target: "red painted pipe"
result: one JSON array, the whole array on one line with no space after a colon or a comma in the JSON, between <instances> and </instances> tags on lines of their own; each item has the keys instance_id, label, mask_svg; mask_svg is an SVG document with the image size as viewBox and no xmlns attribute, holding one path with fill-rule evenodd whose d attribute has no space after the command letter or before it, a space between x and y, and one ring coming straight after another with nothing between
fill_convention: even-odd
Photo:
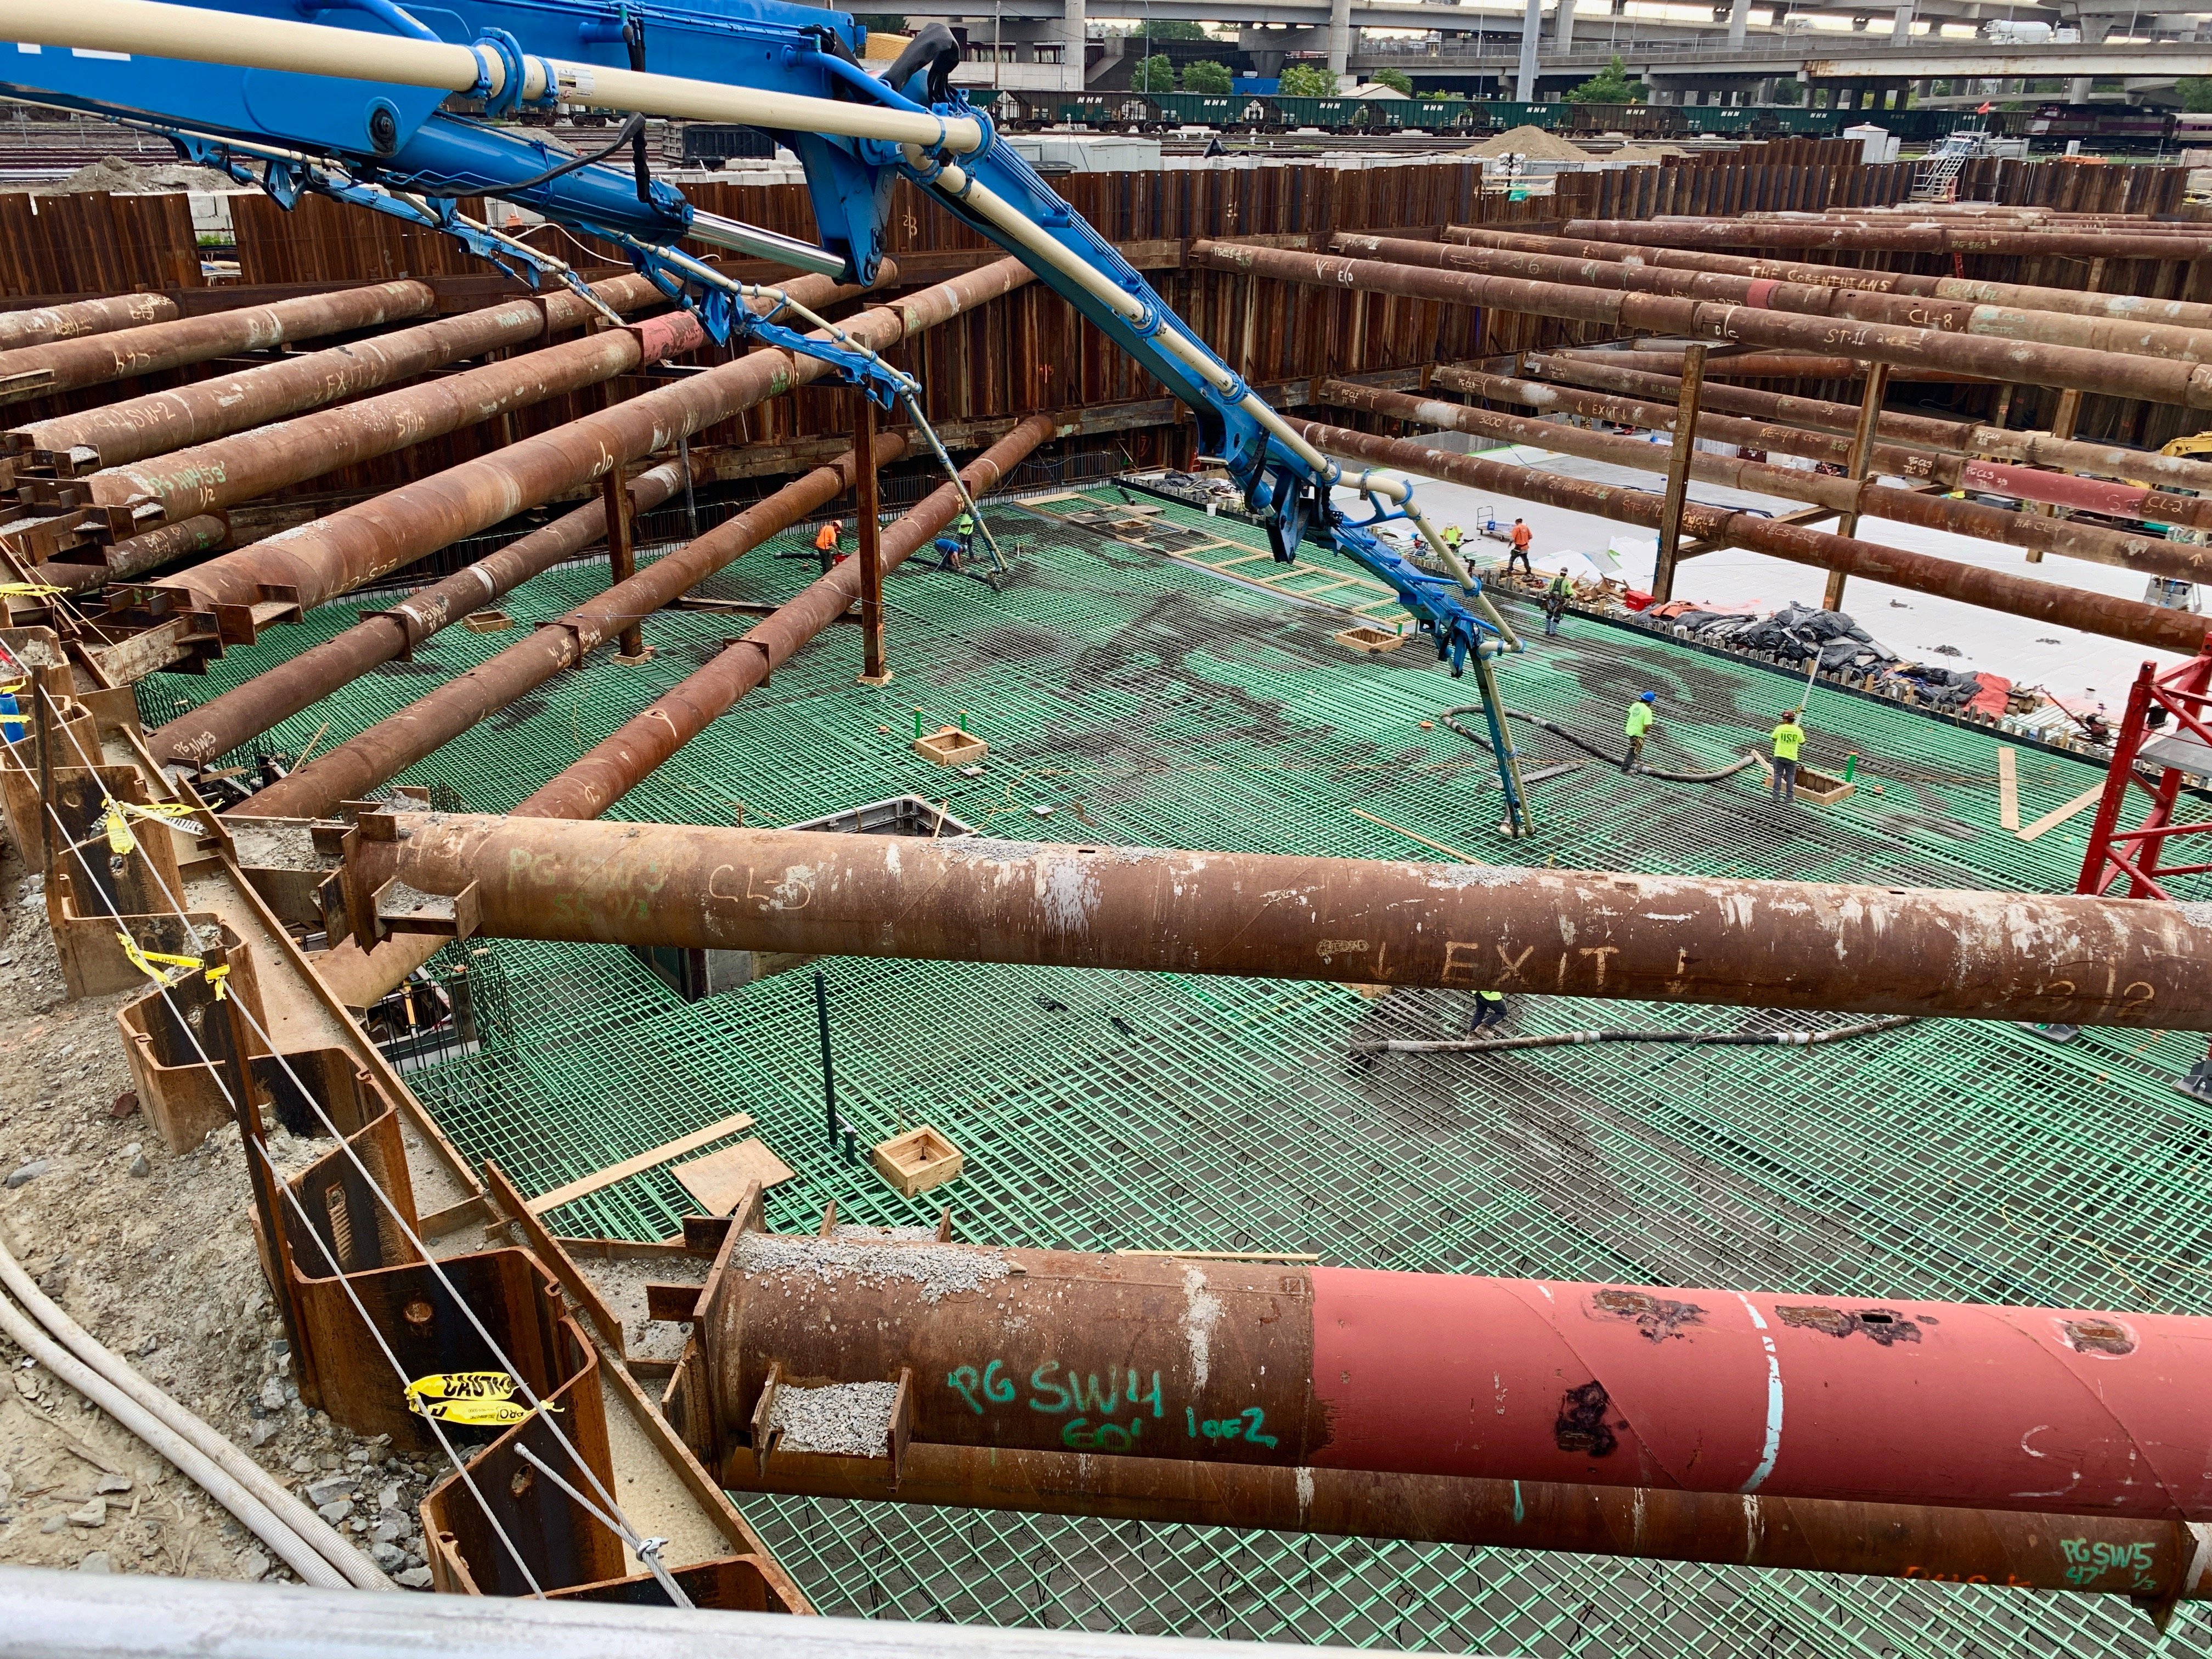
<instances>
[{"instance_id":1,"label":"red painted pipe","mask_svg":"<svg viewBox=\"0 0 2212 1659\"><path fill-rule=\"evenodd\" d=\"M724 1431L749 1423L771 1364L787 1378L842 1382L914 1376L913 1439L951 1444L1794 1498L2112 1515L2198 1523L2212 1516L2212 1390L2203 1384L2212 1320L2182 1316L1508 1279L1321 1267L744 1235L701 1323L712 1407Z\"/></svg>"}]
</instances>

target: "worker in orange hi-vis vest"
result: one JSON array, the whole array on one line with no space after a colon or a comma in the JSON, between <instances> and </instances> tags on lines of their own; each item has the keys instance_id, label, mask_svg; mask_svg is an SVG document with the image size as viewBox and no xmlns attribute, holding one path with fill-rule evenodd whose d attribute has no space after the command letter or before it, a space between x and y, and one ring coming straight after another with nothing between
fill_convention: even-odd
<instances>
[{"instance_id":1,"label":"worker in orange hi-vis vest","mask_svg":"<svg viewBox=\"0 0 2212 1659\"><path fill-rule=\"evenodd\" d=\"M1533 532L1522 519L1516 518L1510 537L1510 545L1507 569L1509 576L1516 562L1532 578L1534 574L1530 558L1530 550L1533 541Z\"/></svg>"},{"instance_id":2,"label":"worker in orange hi-vis vest","mask_svg":"<svg viewBox=\"0 0 2212 1659\"><path fill-rule=\"evenodd\" d=\"M842 520L832 520L824 522L818 530L814 544L823 574L827 574L838 561L839 549L842 528Z\"/></svg>"}]
</instances>

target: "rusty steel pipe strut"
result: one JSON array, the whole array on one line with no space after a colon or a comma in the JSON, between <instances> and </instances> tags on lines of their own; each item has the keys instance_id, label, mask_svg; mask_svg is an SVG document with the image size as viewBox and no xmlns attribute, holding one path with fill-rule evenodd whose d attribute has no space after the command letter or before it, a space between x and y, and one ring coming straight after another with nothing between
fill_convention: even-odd
<instances>
[{"instance_id":1,"label":"rusty steel pipe strut","mask_svg":"<svg viewBox=\"0 0 2212 1659\"><path fill-rule=\"evenodd\" d=\"M689 312L674 312L620 329L610 329L422 384L167 453L137 465L113 468L55 487L57 503L127 507L137 520L156 523L244 501L325 472L386 454L614 378L648 363L700 349L708 342ZM253 566L267 558L258 548L291 540L313 541L333 523L351 523L343 511L289 530L235 556L237 576L226 580L230 567L211 563L190 574L208 603L251 603L228 595L244 592ZM827 278L805 277L788 285L807 304L825 304L859 290L836 288ZM394 490L348 512L380 512L403 494ZM443 473L402 488L425 489ZM349 581L321 596L358 584ZM537 445L554 434L524 441Z\"/></svg>"},{"instance_id":2,"label":"rusty steel pipe strut","mask_svg":"<svg viewBox=\"0 0 2212 1659\"><path fill-rule=\"evenodd\" d=\"M1625 333L1638 331L1677 337L1844 353L1860 357L2197 408L2212 408L2212 363L2184 363L2064 345L2049 345L1881 323L1834 320L1735 304L1320 255L1203 240L1192 245L1194 263L1255 276L1590 322Z\"/></svg>"},{"instance_id":3,"label":"rusty steel pipe strut","mask_svg":"<svg viewBox=\"0 0 2212 1659\"><path fill-rule=\"evenodd\" d=\"M795 1382L878 1382L912 1370L912 1439L981 1448L1656 1489L1748 1497L2110 1516L2174 1523L2212 1521L2212 1391L2202 1384L2212 1319L2177 1316L1511 1279L1289 1264L775 1236L737 1233L697 1323L713 1417L726 1445L750 1425L771 1365Z\"/></svg>"},{"instance_id":4,"label":"rusty steel pipe strut","mask_svg":"<svg viewBox=\"0 0 2212 1659\"><path fill-rule=\"evenodd\" d=\"M1774 282L1843 287L1870 293L1925 297L2212 330L2212 304L2093 293L2057 288L1912 274L1801 261L1780 261L1714 252L1563 237L1530 235L1484 227L1453 225L1444 229L1443 240L1449 244L1608 260L1731 275Z\"/></svg>"},{"instance_id":5,"label":"rusty steel pipe strut","mask_svg":"<svg viewBox=\"0 0 2212 1659\"><path fill-rule=\"evenodd\" d=\"M1691 476L1704 481L1832 508L1840 514L1886 519L2019 547L2191 581L2212 581L2212 550L2165 539L1886 486L1872 477L1856 480L1692 450L1687 459ZM1553 421L1518 416L1340 381L1328 381L1316 393L1323 403L1435 428L1494 436L1644 471L1662 471L1672 448ZM1700 434L1716 440L1842 461L1849 443L1833 436L1701 415ZM1483 384L1454 387L1487 398L1576 410L1584 401L1543 385L1482 375L1455 377ZM1592 397L1587 402L1609 410L1599 417L1671 434L1676 423L1672 409ZM1876 446L1877 471L1914 477L1905 468L1929 465L1941 480L1944 457Z\"/></svg>"},{"instance_id":6,"label":"rusty steel pipe strut","mask_svg":"<svg viewBox=\"0 0 2212 1659\"><path fill-rule=\"evenodd\" d=\"M2021 547L2187 580L2212 581L2212 551L2190 544L1883 485L1874 477L1858 481L1700 452L1691 458L1692 475L1706 481ZM1654 445L1555 422L1520 417L1334 380L1323 386L1322 398L1341 406L1449 429L1491 434L1640 470L1655 471ZM1996 488L2022 474L2033 485L2017 492L2081 506L2085 496L2120 487L1876 444L1873 472L1936 481L1948 487ZM1544 384L1463 372L1439 371L1438 382L1479 397L1571 411L1656 431L1672 432L1674 411L1666 405L1562 392ZM1849 441L1830 434L1713 416L1700 417L1700 434L1720 441L1841 462L1848 459ZM2186 504L2212 526L2212 501L2168 497Z\"/></svg>"},{"instance_id":7,"label":"rusty steel pipe strut","mask_svg":"<svg viewBox=\"0 0 2212 1659\"><path fill-rule=\"evenodd\" d=\"M483 530L570 489L594 483L612 467L673 446L693 433L830 372L823 361L764 348L376 497L185 573L198 608L254 603L266 586L289 592L305 609ZM881 351L916 329L933 325L1030 279L1027 267L1006 258L862 313L841 326L844 337ZM700 326L687 311L656 318L640 331L699 335ZM787 289L826 278L800 278Z\"/></svg>"},{"instance_id":8,"label":"rusty steel pipe strut","mask_svg":"<svg viewBox=\"0 0 2212 1659\"><path fill-rule=\"evenodd\" d=\"M1854 381L1865 379L1869 366L1866 359L1756 350L1710 359L1708 375L1738 380L1778 380ZM1991 378L1941 368L1892 364L1891 381L1929 382L1948 385L1997 385ZM1685 355L1680 349L1649 349L1639 340L1634 351L1637 358L1679 378ZM1556 354L1583 361L1622 356L1616 349L1560 348Z\"/></svg>"},{"instance_id":9,"label":"rusty steel pipe strut","mask_svg":"<svg viewBox=\"0 0 2212 1659\"><path fill-rule=\"evenodd\" d=\"M137 293L0 313L0 351L168 321L180 314L175 302L163 295Z\"/></svg>"},{"instance_id":10,"label":"rusty steel pipe strut","mask_svg":"<svg viewBox=\"0 0 2212 1659\"><path fill-rule=\"evenodd\" d=\"M494 937L1332 980L1690 1003L2188 1029L2212 1028L2212 925L2186 907L2143 901L1649 876L1615 873L981 841L939 843L804 832L462 815L365 814L350 875L372 890L396 876L422 892L453 896L477 885L483 933Z\"/></svg>"},{"instance_id":11,"label":"rusty steel pipe strut","mask_svg":"<svg viewBox=\"0 0 2212 1659\"><path fill-rule=\"evenodd\" d=\"M1337 234L1329 242L1333 252L1423 268L1458 270L1718 302L1802 314L1938 330L1948 334L1988 337L2194 363L2212 361L2212 330L2047 312L1971 301L1881 294L1826 284L1804 284L1705 271L1683 270L1595 258L1574 258L1554 254L1363 234Z\"/></svg>"},{"instance_id":12,"label":"rusty steel pipe strut","mask_svg":"<svg viewBox=\"0 0 2212 1659\"><path fill-rule=\"evenodd\" d=\"M2057 255L2080 258L2192 261L2212 257L2212 239L2204 235L2127 234L2107 229L2077 232L2030 230L1982 230L1931 224L1884 226L1667 218L1647 221L1570 220L1560 228L1565 238L1694 248L1733 247L1962 254Z\"/></svg>"},{"instance_id":13,"label":"rusty steel pipe strut","mask_svg":"<svg viewBox=\"0 0 2212 1659\"><path fill-rule=\"evenodd\" d=\"M1881 434L1904 443L1986 460L2034 464L2123 480L2150 478L2171 487L2157 495L2160 507L2168 516L2193 497L2173 495L2172 490L2212 491L2212 462L2078 440L2061 440L2043 433L1885 412ZM1661 401L1671 401L1677 394L1674 377L1648 371L1642 360L1656 354L1617 352L1600 355L1530 354L1527 366L1546 377ZM1734 414L1776 421L1787 425L1841 433L1854 429L1859 411L1855 404L1802 398L1742 386L1710 388L1705 401ZM1437 371L1438 382L1463 391L1453 377L1477 370L1447 365ZM2045 480L2045 488L2064 488L2064 481ZM2141 515L2158 520L2161 513L2147 511ZM2157 488L2130 483L2129 489Z\"/></svg>"},{"instance_id":14,"label":"rusty steel pipe strut","mask_svg":"<svg viewBox=\"0 0 2212 1659\"><path fill-rule=\"evenodd\" d=\"M845 560L788 601L515 806L516 817L596 818L750 690L768 683L772 672L843 615L860 598L860 577L857 558ZM881 568L886 577L963 510L962 494L949 482L882 532ZM1033 415L959 472L969 499L985 495L1056 429L1052 417ZM854 483L855 457L850 453L815 477L835 486L830 499L843 494ZM876 462L882 465L897 459L910 447L903 434L877 434Z\"/></svg>"},{"instance_id":15,"label":"rusty steel pipe strut","mask_svg":"<svg viewBox=\"0 0 2212 1659\"><path fill-rule=\"evenodd\" d=\"M716 570L835 501L845 485L834 469L821 469L773 493L676 552L662 558L357 734L231 810L228 817L326 817L343 801L368 798L377 787L473 726L577 663L640 617L667 605Z\"/></svg>"},{"instance_id":16,"label":"rusty steel pipe strut","mask_svg":"<svg viewBox=\"0 0 2212 1659\"><path fill-rule=\"evenodd\" d=\"M319 816L367 793L453 737L582 658L633 619L664 607L711 573L836 497L817 498L819 484L805 480L785 488L393 715L361 732L236 808L263 816ZM1028 268L1006 258L865 313L844 326L879 351L1030 281ZM678 390L714 381L708 394L731 413L827 372L816 359L793 360L771 347L718 370L688 378ZM742 377L731 372L752 365Z\"/></svg>"},{"instance_id":17,"label":"rusty steel pipe strut","mask_svg":"<svg viewBox=\"0 0 2212 1659\"><path fill-rule=\"evenodd\" d=\"M564 290L539 298L524 297L210 380L16 428L5 434L8 450L70 476L125 465L185 446L205 442L421 374L453 362L527 344L600 315L578 295ZM665 301L648 279L634 274L595 284L592 290L609 308L624 314Z\"/></svg>"},{"instance_id":18,"label":"rusty steel pipe strut","mask_svg":"<svg viewBox=\"0 0 2212 1659\"><path fill-rule=\"evenodd\" d=\"M399 280L55 341L0 353L0 405L300 340L378 326L426 313L435 305L435 291L420 281ZM34 374L35 381L9 386L8 377Z\"/></svg>"},{"instance_id":19,"label":"rusty steel pipe strut","mask_svg":"<svg viewBox=\"0 0 2212 1659\"><path fill-rule=\"evenodd\" d=\"M763 1466L749 1449L724 1457L717 1477L726 1490L1492 1547L1529 1549L2128 1595L2160 1617L2180 1601L2212 1598L2212 1556L2201 1526L2156 1521L1686 1492L1673 1490L1077 1454L910 1441L893 1480L885 1461L775 1450Z\"/></svg>"},{"instance_id":20,"label":"rusty steel pipe strut","mask_svg":"<svg viewBox=\"0 0 2212 1659\"><path fill-rule=\"evenodd\" d=\"M2203 620L2191 614L1847 538L1733 509L1691 503L1683 511L1684 532L1705 542L1731 545L1804 564L2185 655L2194 655L2203 643ZM1336 453L1645 528L1656 529L1662 501L1660 496L1336 428L1295 421L1310 441Z\"/></svg>"},{"instance_id":21,"label":"rusty steel pipe strut","mask_svg":"<svg viewBox=\"0 0 2212 1659\"><path fill-rule=\"evenodd\" d=\"M341 633L264 672L145 735L148 748L157 763L205 764L387 661L409 656L434 633L605 538L606 501L597 498L441 580L416 591ZM672 460L639 474L627 481L635 514L649 511L670 499L684 483L684 465Z\"/></svg>"},{"instance_id":22,"label":"rusty steel pipe strut","mask_svg":"<svg viewBox=\"0 0 2212 1659\"><path fill-rule=\"evenodd\" d=\"M36 568L35 579L66 592L81 592L154 571L163 566L222 545L231 533L227 515L218 511L174 521L123 539L98 550L100 564L45 563Z\"/></svg>"}]
</instances>

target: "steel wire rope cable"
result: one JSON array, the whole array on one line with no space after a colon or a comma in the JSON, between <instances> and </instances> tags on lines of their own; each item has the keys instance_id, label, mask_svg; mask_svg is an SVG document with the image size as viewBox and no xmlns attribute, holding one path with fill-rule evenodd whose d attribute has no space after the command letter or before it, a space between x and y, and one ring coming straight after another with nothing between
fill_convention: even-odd
<instances>
[{"instance_id":1,"label":"steel wire rope cable","mask_svg":"<svg viewBox=\"0 0 2212 1659\"><path fill-rule=\"evenodd\" d=\"M206 1422L141 1376L86 1331L40 1290L4 1243L0 1242L0 1317L8 1311L7 1294L11 1293L22 1310L82 1365L194 1449L355 1587L364 1589L393 1589L387 1577L353 1545ZM167 1457L167 1448L141 1432L138 1437ZM212 1492L196 1471L187 1469L187 1474ZM94 1400L115 1417L106 1401Z\"/></svg>"},{"instance_id":2,"label":"steel wire rope cable","mask_svg":"<svg viewBox=\"0 0 2212 1659\"><path fill-rule=\"evenodd\" d=\"M507 1548L526 1582L530 1583L533 1595L542 1597L544 1593L523 1558L477 1486L475 1480L434 1418L426 1415L426 1422L448 1458L483 1510L486 1516ZM234 1115L243 1118L243 1110L224 1081L221 1069L211 1058L170 994L172 981L165 976L156 978L156 987L172 1017L184 1031L202 1063L207 1065L218 1089ZM345 1294L404 1385L411 1380L368 1316L365 1308L343 1272L335 1275ZM289 1199L302 1224L313 1231L313 1221L296 1194L293 1194L264 1146L243 1134L241 1128L241 1139L249 1142L260 1155L263 1163L276 1182L276 1188ZM70 842L70 848L105 903L110 918L121 928L122 918L105 889L100 887L88 860L85 857L83 842ZM146 865L174 908L176 902L149 857ZM355 1158L356 1167L374 1191L382 1194L381 1187ZM58 829L66 836L69 830L50 803L42 803ZM313 1100L287 1063L285 1069L294 1084L313 1104ZM191 927L189 919L179 908L172 912L185 921L189 933ZM84 756L83 745L72 736L72 744L82 759ZM338 1136L339 1146L350 1152L343 1136ZM416 1238L416 1248L422 1249L421 1241ZM264 1045L268 1042L267 1035L262 1034ZM134 850L143 852L143 848L136 848L134 836ZM283 1055L274 1055L283 1063ZM46 729L53 729L51 721ZM325 1125L331 1121L324 1115ZM453 1293L449 1282L447 1289Z\"/></svg>"},{"instance_id":3,"label":"steel wire rope cable","mask_svg":"<svg viewBox=\"0 0 2212 1659\"><path fill-rule=\"evenodd\" d=\"M1681 773L1638 767L1638 775L1666 781L1689 784L1718 782L1759 763L1755 757L1746 757L1728 769L1705 773ZM1609 751L1591 744L1550 720L1508 708L1501 711L1507 716L1541 728L1595 758L1610 762L1615 757ZM1482 704L1456 706L1441 712L1438 718L1453 731L1485 749L1489 747L1488 740L1462 725L1454 716L1480 711Z\"/></svg>"},{"instance_id":4,"label":"steel wire rope cable","mask_svg":"<svg viewBox=\"0 0 2212 1659\"><path fill-rule=\"evenodd\" d=\"M423 1263L451 1297L532 1407L532 1414L544 1418L548 1427L617 1515L621 1513L618 1503L606 1493L594 1474L503 1350L483 1324L419 1235L399 1212L388 1192L368 1168L269 1035L241 1003L238 1010L241 1018L258 1038L337 1142L338 1147L411 1245L422 1254ZM542 1598L544 1591L476 1484L475 1480L433 1416L425 1413L425 1421L493 1525L535 1595ZM363 1323L375 1339L404 1386L412 1381L374 1323L343 1271L335 1275ZM146 859L146 868L170 905L171 913L190 927L189 918L149 856ZM191 1045L210 1068L234 1113L243 1118L245 1110L222 1082L221 1072L194 1036ZM312 1230L312 1221L296 1194L292 1193L264 1150L254 1143L264 1162L304 1222ZM690 1603L652 1555L642 1557L678 1607L689 1607ZM122 919L104 890L100 888L80 842L70 847L108 908L110 917L120 926ZM184 1017L168 994L169 983L165 978L159 984L165 1002L181 1024ZM69 734L80 758L91 764L81 741L72 733ZM47 811L65 836L68 830L49 803Z\"/></svg>"},{"instance_id":5,"label":"steel wire rope cable","mask_svg":"<svg viewBox=\"0 0 2212 1659\"><path fill-rule=\"evenodd\" d=\"M343 1133L337 1127L320 1103L301 1079L286 1055L279 1050L274 1040L241 1001L237 1008L242 1020L261 1042L302 1098L313 1108L317 1117L334 1139L337 1146L392 1218L394 1224L422 1257L422 1265L426 1266L461 1311L501 1366L505 1370L532 1408L532 1414L543 1418L547 1427L581 1471L589 1483L614 1515L622 1519L628 1528L628 1534L617 1533L629 1544L633 1539L639 1542L653 1544L657 1547L640 1552L641 1557L675 1606L688 1609L693 1605L687 1595L667 1572L658 1559L658 1545L664 1540L645 1540L634 1526L628 1522L618 1502L605 1488L577 1448L553 1419L553 1414L531 1388L526 1379L477 1315L475 1310L461 1295L427 1244L401 1212L388 1192L368 1170ZM170 890L158 868L149 855L146 859L146 867L154 882L171 907L172 914L185 924L189 935L190 921L176 895ZM404 1370L384 1342L381 1333L377 1331L341 1272L337 1276L364 1322L377 1337L380 1346L383 1347L395 1370L405 1383L414 1380L405 1376ZM521 1567L526 1579L531 1582L534 1593L542 1596L543 1593L514 1548L511 1540L507 1540L510 1552L514 1553L518 1566ZM71 732L70 740L80 758L85 760L88 769L96 770L87 756L81 740ZM436 1419L426 1413L425 1420L431 1425L441 1444L447 1445L449 1455L453 1455L442 1431L435 1428ZM88 863L84 858L82 842L71 847L81 864L86 865L88 878L92 875ZM459 1472L474 1491L474 1481L464 1467ZM307 1218L296 1196L293 1195L292 1200L295 1208L301 1209L303 1220ZM273 1163L263 1150L263 1160L275 1174ZM120 924L120 917L114 913L112 902L109 901L108 906L112 916ZM167 998L166 986L163 997L174 1013L174 1004ZM234 1099L232 1103L234 1111L243 1113ZM143 854L143 848L137 847L134 840L134 849ZM52 813L57 824L60 823L58 813ZM204 1050L200 1049L202 1059L207 1060ZM212 818L214 815L210 808L207 815ZM490 1514L489 1506L485 1505L487 1516ZM226 1099L230 1098L226 1089ZM478 1492L479 1503L483 1496Z\"/></svg>"},{"instance_id":6,"label":"steel wire rope cable","mask_svg":"<svg viewBox=\"0 0 2212 1659\"><path fill-rule=\"evenodd\" d=\"M1351 1054L1486 1052L1580 1045L1603 1042L1668 1042L1697 1046L1815 1046L1866 1036L1916 1023L1920 1016L1889 1015L1837 1028L1765 1032L1747 1031L1711 1032L1601 1028L1508 1037L1429 1040L1388 1039L1364 1041L1348 1045Z\"/></svg>"}]
</instances>

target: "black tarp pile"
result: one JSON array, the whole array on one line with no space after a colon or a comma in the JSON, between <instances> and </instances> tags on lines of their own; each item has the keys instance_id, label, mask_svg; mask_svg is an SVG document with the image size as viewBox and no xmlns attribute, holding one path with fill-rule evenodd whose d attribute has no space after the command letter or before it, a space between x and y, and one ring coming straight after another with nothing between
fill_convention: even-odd
<instances>
[{"instance_id":1,"label":"black tarp pile","mask_svg":"<svg viewBox=\"0 0 2212 1659\"><path fill-rule=\"evenodd\" d=\"M1913 702L1955 713L1972 703L1990 704L1994 693L1996 711L2002 713L2002 693L2009 683L1997 677L1909 662L1877 643L1846 613L1792 605L1766 617L1686 608L1666 618L1678 635L1705 644L1759 653L1808 671L1816 650L1822 674L1864 677L1869 690L1900 697L1909 690Z\"/></svg>"}]
</instances>

